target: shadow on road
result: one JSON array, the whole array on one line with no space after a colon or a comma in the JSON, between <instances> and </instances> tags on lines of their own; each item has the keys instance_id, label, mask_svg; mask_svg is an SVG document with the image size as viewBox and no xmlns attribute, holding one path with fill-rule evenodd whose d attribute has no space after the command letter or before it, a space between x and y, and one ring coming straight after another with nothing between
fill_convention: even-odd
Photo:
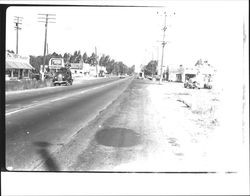
<instances>
[{"instance_id":1,"label":"shadow on road","mask_svg":"<svg viewBox=\"0 0 250 196\"><path fill-rule=\"evenodd\" d=\"M35 142L34 145L40 148L37 151L38 153L41 157L43 161L45 161L43 165L45 166L48 171L60 171L60 167L59 166L56 162L52 157L51 154L50 155L48 148L53 144L51 144L47 142Z\"/></svg>"}]
</instances>

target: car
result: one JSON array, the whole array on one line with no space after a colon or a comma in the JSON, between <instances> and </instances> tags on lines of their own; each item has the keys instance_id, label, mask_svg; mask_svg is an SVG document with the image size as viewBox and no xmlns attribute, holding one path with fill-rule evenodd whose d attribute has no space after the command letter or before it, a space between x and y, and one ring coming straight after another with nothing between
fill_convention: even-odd
<instances>
[{"instance_id":1,"label":"car","mask_svg":"<svg viewBox=\"0 0 250 196\"><path fill-rule=\"evenodd\" d=\"M119 77L120 79L124 79L125 77L125 75L120 75Z\"/></svg>"},{"instance_id":2,"label":"car","mask_svg":"<svg viewBox=\"0 0 250 196\"><path fill-rule=\"evenodd\" d=\"M210 82L206 83L204 85L205 90L206 89L212 89L212 83Z\"/></svg>"},{"instance_id":3,"label":"car","mask_svg":"<svg viewBox=\"0 0 250 196\"><path fill-rule=\"evenodd\" d=\"M154 77L156 81L160 81L160 78L162 78L158 75L157 75Z\"/></svg>"},{"instance_id":4,"label":"car","mask_svg":"<svg viewBox=\"0 0 250 196\"><path fill-rule=\"evenodd\" d=\"M54 76L53 77L53 81L52 79L54 86L59 85L71 85L73 84L73 80L72 75L70 69L64 67L55 72Z\"/></svg>"},{"instance_id":5,"label":"car","mask_svg":"<svg viewBox=\"0 0 250 196\"><path fill-rule=\"evenodd\" d=\"M199 82L192 78L192 79L187 80L184 84L184 88L195 89L195 88L200 89L202 88L201 84Z\"/></svg>"},{"instance_id":6,"label":"car","mask_svg":"<svg viewBox=\"0 0 250 196\"><path fill-rule=\"evenodd\" d=\"M38 73L31 73L31 79L34 80L40 80L41 78L40 74Z\"/></svg>"},{"instance_id":7,"label":"car","mask_svg":"<svg viewBox=\"0 0 250 196\"><path fill-rule=\"evenodd\" d=\"M193 83L188 80L184 83L184 88L193 88Z\"/></svg>"},{"instance_id":8,"label":"car","mask_svg":"<svg viewBox=\"0 0 250 196\"><path fill-rule=\"evenodd\" d=\"M153 78L152 76L147 75L146 78L150 80L154 79Z\"/></svg>"}]
</instances>

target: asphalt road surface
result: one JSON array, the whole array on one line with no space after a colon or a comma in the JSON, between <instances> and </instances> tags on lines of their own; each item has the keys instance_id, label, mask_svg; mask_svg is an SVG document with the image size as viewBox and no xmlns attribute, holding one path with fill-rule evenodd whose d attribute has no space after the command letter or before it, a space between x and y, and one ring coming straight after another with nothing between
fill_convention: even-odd
<instances>
[{"instance_id":1,"label":"asphalt road surface","mask_svg":"<svg viewBox=\"0 0 250 196\"><path fill-rule=\"evenodd\" d=\"M16 92L6 93L6 169L17 171L33 170L42 162L46 161L49 162L49 154L57 150L66 143L68 143L75 134L90 121L115 100L118 96L124 92L133 79L130 77L124 79L114 78L96 80L70 86L55 87L21 92ZM58 170L55 165L53 170ZM53 161L50 163L53 168Z\"/></svg>"}]
</instances>

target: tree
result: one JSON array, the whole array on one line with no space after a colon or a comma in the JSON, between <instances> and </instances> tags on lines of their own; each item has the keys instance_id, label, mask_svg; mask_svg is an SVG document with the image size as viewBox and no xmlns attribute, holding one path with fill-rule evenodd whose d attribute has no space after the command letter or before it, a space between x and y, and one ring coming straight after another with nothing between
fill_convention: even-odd
<instances>
[{"instance_id":1,"label":"tree","mask_svg":"<svg viewBox=\"0 0 250 196\"><path fill-rule=\"evenodd\" d=\"M118 63L116 61L114 64L114 67L112 71L113 74L118 75L120 71L120 68Z\"/></svg>"},{"instance_id":2,"label":"tree","mask_svg":"<svg viewBox=\"0 0 250 196\"><path fill-rule=\"evenodd\" d=\"M105 55L103 54L100 59L99 62L100 67L101 66L105 66L105 61L104 63L105 59Z\"/></svg>"},{"instance_id":3,"label":"tree","mask_svg":"<svg viewBox=\"0 0 250 196\"><path fill-rule=\"evenodd\" d=\"M70 63L80 63L82 57L81 56L81 52L79 51L75 51L73 55L71 55L70 59Z\"/></svg>"},{"instance_id":4,"label":"tree","mask_svg":"<svg viewBox=\"0 0 250 196\"><path fill-rule=\"evenodd\" d=\"M34 67L36 72L39 72L40 70L40 65L44 64L43 63L43 56L32 56L31 54L30 59L30 64Z\"/></svg>"},{"instance_id":5,"label":"tree","mask_svg":"<svg viewBox=\"0 0 250 196\"><path fill-rule=\"evenodd\" d=\"M113 73L115 61L112 59L113 60L109 59L107 62L106 69L108 74L109 72L109 74L112 73Z\"/></svg>"},{"instance_id":6,"label":"tree","mask_svg":"<svg viewBox=\"0 0 250 196\"><path fill-rule=\"evenodd\" d=\"M83 62L86 63L87 63L87 61L88 57L86 52L85 52L82 57Z\"/></svg>"},{"instance_id":7,"label":"tree","mask_svg":"<svg viewBox=\"0 0 250 196\"><path fill-rule=\"evenodd\" d=\"M103 54L99 61L99 65L102 66L106 67L107 68L111 60L109 55L105 55Z\"/></svg>"},{"instance_id":8,"label":"tree","mask_svg":"<svg viewBox=\"0 0 250 196\"><path fill-rule=\"evenodd\" d=\"M78 51L75 57L74 62L75 63L80 63L80 62L82 59L81 53L82 52Z\"/></svg>"},{"instance_id":9,"label":"tree","mask_svg":"<svg viewBox=\"0 0 250 196\"><path fill-rule=\"evenodd\" d=\"M51 58L62 58L62 55L60 54L55 53L57 52L53 52L51 56ZM47 56L48 56L48 55L47 54Z\"/></svg>"},{"instance_id":10,"label":"tree","mask_svg":"<svg viewBox=\"0 0 250 196\"><path fill-rule=\"evenodd\" d=\"M151 75L152 76L156 74L157 70L158 61L154 60L151 60L144 68L144 74L147 75Z\"/></svg>"},{"instance_id":11,"label":"tree","mask_svg":"<svg viewBox=\"0 0 250 196\"><path fill-rule=\"evenodd\" d=\"M70 53L64 53L63 57L64 61L64 63L68 63L70 60L70 55L71 57Z\"/></svg>"},{"instance_id":12,"label":"tree","mask_svg":"<svg viewBox=\"0 0 250 196\"><path fill-rule=\"evenodd\" d=\"M97 55L95 53L91 53L93 54L89 57L88 56L87 63L90 64L92 66L93 66L97 65L98 61L97 60Z\"/></svg>"},{"instance_id":13,"label":"tree","mask_svg":"<svg viewBox=\"0 0 250 196\"><path fill-rule=\"evenodd\" d=\"M135 69L135 65L133 65L133 66L128 68L128 73L129 75L134 73Z\"/></svg>"},{"instance_id":14,"label":"tree","mask_svg":"<svg viewBox=\"0 0 250 196\"><path fill-rule=\"evenodd\" d=\"M195 66L199 66L203 64L203 63L202 59L201 59L197 60L197 62L195 64Z\"/></svg>"}]
</instances>

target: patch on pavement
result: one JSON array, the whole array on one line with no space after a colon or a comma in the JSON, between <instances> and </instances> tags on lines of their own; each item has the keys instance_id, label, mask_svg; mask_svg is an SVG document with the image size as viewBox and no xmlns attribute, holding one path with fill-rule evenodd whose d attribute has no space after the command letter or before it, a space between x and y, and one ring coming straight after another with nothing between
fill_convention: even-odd
<instances>
[{"instance_id":1,"label":"patch on pavement","mask_svg":"<svg viewBox=\"0 0 250 196\"><path fill-rule=\"evenodd\" d=\"M140 144L141 138L139 134L134 131L130 129L115 127L106 127L97 132L95 136L97 143L102 145L116 147L131 147Z\"/></svg>"}]
</instances>

